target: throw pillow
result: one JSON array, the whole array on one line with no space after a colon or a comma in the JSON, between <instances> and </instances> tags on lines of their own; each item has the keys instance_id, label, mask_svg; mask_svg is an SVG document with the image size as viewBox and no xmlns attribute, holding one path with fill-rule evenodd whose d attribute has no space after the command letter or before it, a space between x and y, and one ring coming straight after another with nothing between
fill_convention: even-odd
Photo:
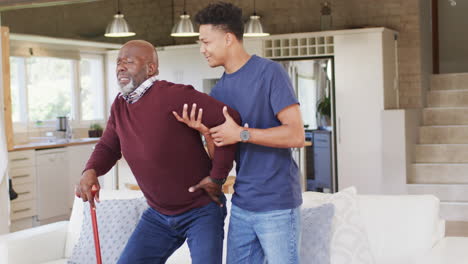
<instances>
[{"instance_id":1,"label":"throw pillow","mask_svg":"<svg viewBox=\"0 0 468 264\"><path fill-rule=\"evenodd\" d=\"M333 204L329 203L315 208L303 208L301 211L301 219L302 233L300 253L302 263L330 264L331 259L330 258L331 230L332 222L334 214L335 208Z\"/></svg>"},{"instance_id":2,"label":"throw pillow","mask_svg":"<svg viewBox=\"0 0 468 264\"><path fill-rule=\"evenodd\" d=\"M102 264L112 264L116 263L129 238L136 226L144 210L148 208L145 198L137 198L135 199L126 199L106 200L96 203L96 210L101 250ZM72 255L68 263L73 264L83 264L96 263L94 240L89 203L86 203L83 207L83 219L81 231L79 239L73 250Z\"/></svg>"},{"instance_id":3,"label":"throw pillow","mask_svg":"<svg viewBox=\"0 0 468 264\"><path fill-rule=\"evenodd\" d=\"M303 196L307 201L307 207L315 207L327 203L332 203L335 207L335 212L332 225L331 246L330 250L331 254L331 264L374 264L375 261L370 248L370 245L365 227L360 215L355 187L350 187L333 194L322 194L318 195L313 193L308 194L304 192Z\"/></svg>"}]
</instances>

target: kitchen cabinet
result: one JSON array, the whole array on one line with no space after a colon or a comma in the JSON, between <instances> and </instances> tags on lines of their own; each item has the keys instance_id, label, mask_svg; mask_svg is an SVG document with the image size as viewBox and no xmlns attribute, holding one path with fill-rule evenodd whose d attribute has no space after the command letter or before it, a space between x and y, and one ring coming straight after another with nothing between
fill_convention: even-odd
<instances>
[{"instance_id":1,"label":"kitchen cabinet","mask_svg":"<svg viewBox=\"0 0 468 264\"><path fill-rule=\"evenodd\" d=\"M18 198L12 201L10 207L10 218L11 222L10 231L16 231L22 229L33 227L33 216L37 215L36 205L37 201L36 186L35 154L33 150L28 150L24 151L9 152L8 156L9 164L9 174L12 181L12 186L18 194Z\"/></svg>"},{"instance_id":2,"label":"kitchen cabinet","mask_svg":"<svg viewBox=\"0 0 468 264\"><path fill-rule=\"evenodd\" d=\"M11 207L10 218L11 222L10 231L16 231L44 224L61 220L68 219L72 206L75 192L74 188L76 183L78 183L83 169L93 150L95 141L93 143L42 149L36 149L13 151L8 153L9 163L9 174L12 179L12 183L13 187L18 194L18 198L11 202ZM114 169L107 174L99 179L102 188L113 188L114 184Z\"/></svg>"},{"instance_id":3,"label":"kitchen cabinet","mask_svg":"<svg viewBox=\"0 0 468 264\"><path fill-rule=\"evenodd\" d=\"M351 186L356 186L360 194L368 194L385 193L382 165L384 152L383 145L383 110L398 108L397 49L397 32L383 28L372 28L370 29L351 30L343 34L334 35L335 81L335 113L337 133L337 162L338 188L342 189Z\"/></svg>"},{"instance_id":4,"label":"kitchen cabinet","mask_svg":"<svg viewBox=\"0 0 468 264\"><path fill-rule=\"evenodd\" d=\"M38 225L44 224L55 218L63 217L63 219L67 219L69 212L68 199L69 193L68 162L67 152L65 148L60 148L37 150L35 151L36 159L37 187L37 193L38 197L37 202L37 219Z\"/></svg>"},{"instance_id":5,"label":"kitchen cabinet","mask_svg":"<svg viewBox=\"0 0 468 264\"><path fill-rule=\"evenodd\" d=\"M71 146L66 148L68 153L68 171L69 181L67 195L67 205L70 210L72 209L74 198L75 189L75 185L80 183L81 174L93 150L94 144L87 144L85 145Z\"/></svg>"}]
</instances>

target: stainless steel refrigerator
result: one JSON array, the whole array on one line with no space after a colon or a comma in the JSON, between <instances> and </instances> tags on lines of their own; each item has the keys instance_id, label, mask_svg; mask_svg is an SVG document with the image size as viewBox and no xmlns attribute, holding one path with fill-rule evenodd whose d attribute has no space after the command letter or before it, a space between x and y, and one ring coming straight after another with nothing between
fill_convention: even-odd
<instances>
[{"instance_id":1,"label":"stainless steel refrigerator","mask_svg":"<svg viewBox=\"0 0 468 264\"><path fill-rule=\"evenodd\" d=\"M319 191L324 192L334 192L337 190L336 149L334 127L334 84L333 57L322 58L291 60L277 60L288 72L299 101L306 134L306 141L312 142L312 146L307 146L294 152L295 158L300 167L305 190Z\"/></svg>"}]
</instances>

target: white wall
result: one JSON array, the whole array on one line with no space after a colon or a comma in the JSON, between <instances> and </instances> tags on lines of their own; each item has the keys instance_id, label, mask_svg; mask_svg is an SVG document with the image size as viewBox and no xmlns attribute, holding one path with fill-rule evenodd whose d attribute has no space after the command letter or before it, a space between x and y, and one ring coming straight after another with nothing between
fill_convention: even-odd
<instances>
[{"instance_id":1,"label":"white wall","mask_svg":"<svg viewBox=\"0 0 468 264\"><path fill-rule=\"evenodd\" d=\"M160 48L158 49L159 63L159 79L170 81L176 83L189 84L199 91L203 91L203 79L217 79L221 77L224 71L223 67L212 68L208 65L204 56L200 53L198 44L194 44L192 45L171 46ZM246 38L244 41L244 45L248 53L262 56L262 43L260 38Z\"/></svg>"},{"instance_id":2,"label":"white wall","mask_svg":"<svg viewBox=\"0 0 468 264\"><path fill-rule=\"evenodd\" d=\"M438 0L439 20L439 47L440 69L440 73L449 73L468 72L468 21L467 17L468 13L468 0L457 0L457 6L451 6L448 0Z\"/></svg>"},{"instance_id":3,"label":"white wall","mask_svg":"<svg viewBox=\"0 0 468 264\"><path fill-rule=\"evenodd\" d=\"M383 175L382 184L382 194L407 194L407 181L410 171L411 165L414 161L414 149L419 140L419 126L421 123L422 112L418 109L411 109L409 110L387 110L382 112L383 128L382 133L383 145L383 154L382 171Z\"/></svg>"}]
</instances>

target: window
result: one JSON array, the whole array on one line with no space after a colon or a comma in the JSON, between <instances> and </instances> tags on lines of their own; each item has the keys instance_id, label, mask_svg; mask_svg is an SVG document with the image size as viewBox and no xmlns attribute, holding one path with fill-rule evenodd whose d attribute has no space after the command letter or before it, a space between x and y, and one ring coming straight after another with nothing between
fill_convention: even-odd
<instances>
[{"instance_id":1,"label":"window","mask_svg":"<svg viewBox=\"0 0 468 264\"><path fill-rule=\"evenodd\" d=\"M34 57L26 59L27 85L26 87L28 95L28 118L30 121L45 120L54 120L58 116L71 116L72 105L72 94L74 83L73 71L74 61L72 60L52 58L42 57Z\"/></svg>"},{"instance_id":2,"label":"window","mask_svg":"<svg viewBox=\"0 0 468 264\"><path fill-rule=\"evenodd\" d=\"M80 63L80 83L81 87L80 91L81 109L81 120L100 120L104 119L104 90L101 88L104 87L103 72L104 67L102 57L98 55L87 55L82 57Z\"/></svg>"},{"instance_id":3,"label":"window","mask_svg":"<svg viewBox=\"0 0 468 264\"><path fill-rule=\"evenodd\" d=\"M82 54L80 60L49 57L10 57L11 75L12 118L14 123L35 123L39 121L53 121L59 116L69 116L73 120L80 122L85 121L104 120L104 75L103 56Z\"/></svg>"}]
</instances>

